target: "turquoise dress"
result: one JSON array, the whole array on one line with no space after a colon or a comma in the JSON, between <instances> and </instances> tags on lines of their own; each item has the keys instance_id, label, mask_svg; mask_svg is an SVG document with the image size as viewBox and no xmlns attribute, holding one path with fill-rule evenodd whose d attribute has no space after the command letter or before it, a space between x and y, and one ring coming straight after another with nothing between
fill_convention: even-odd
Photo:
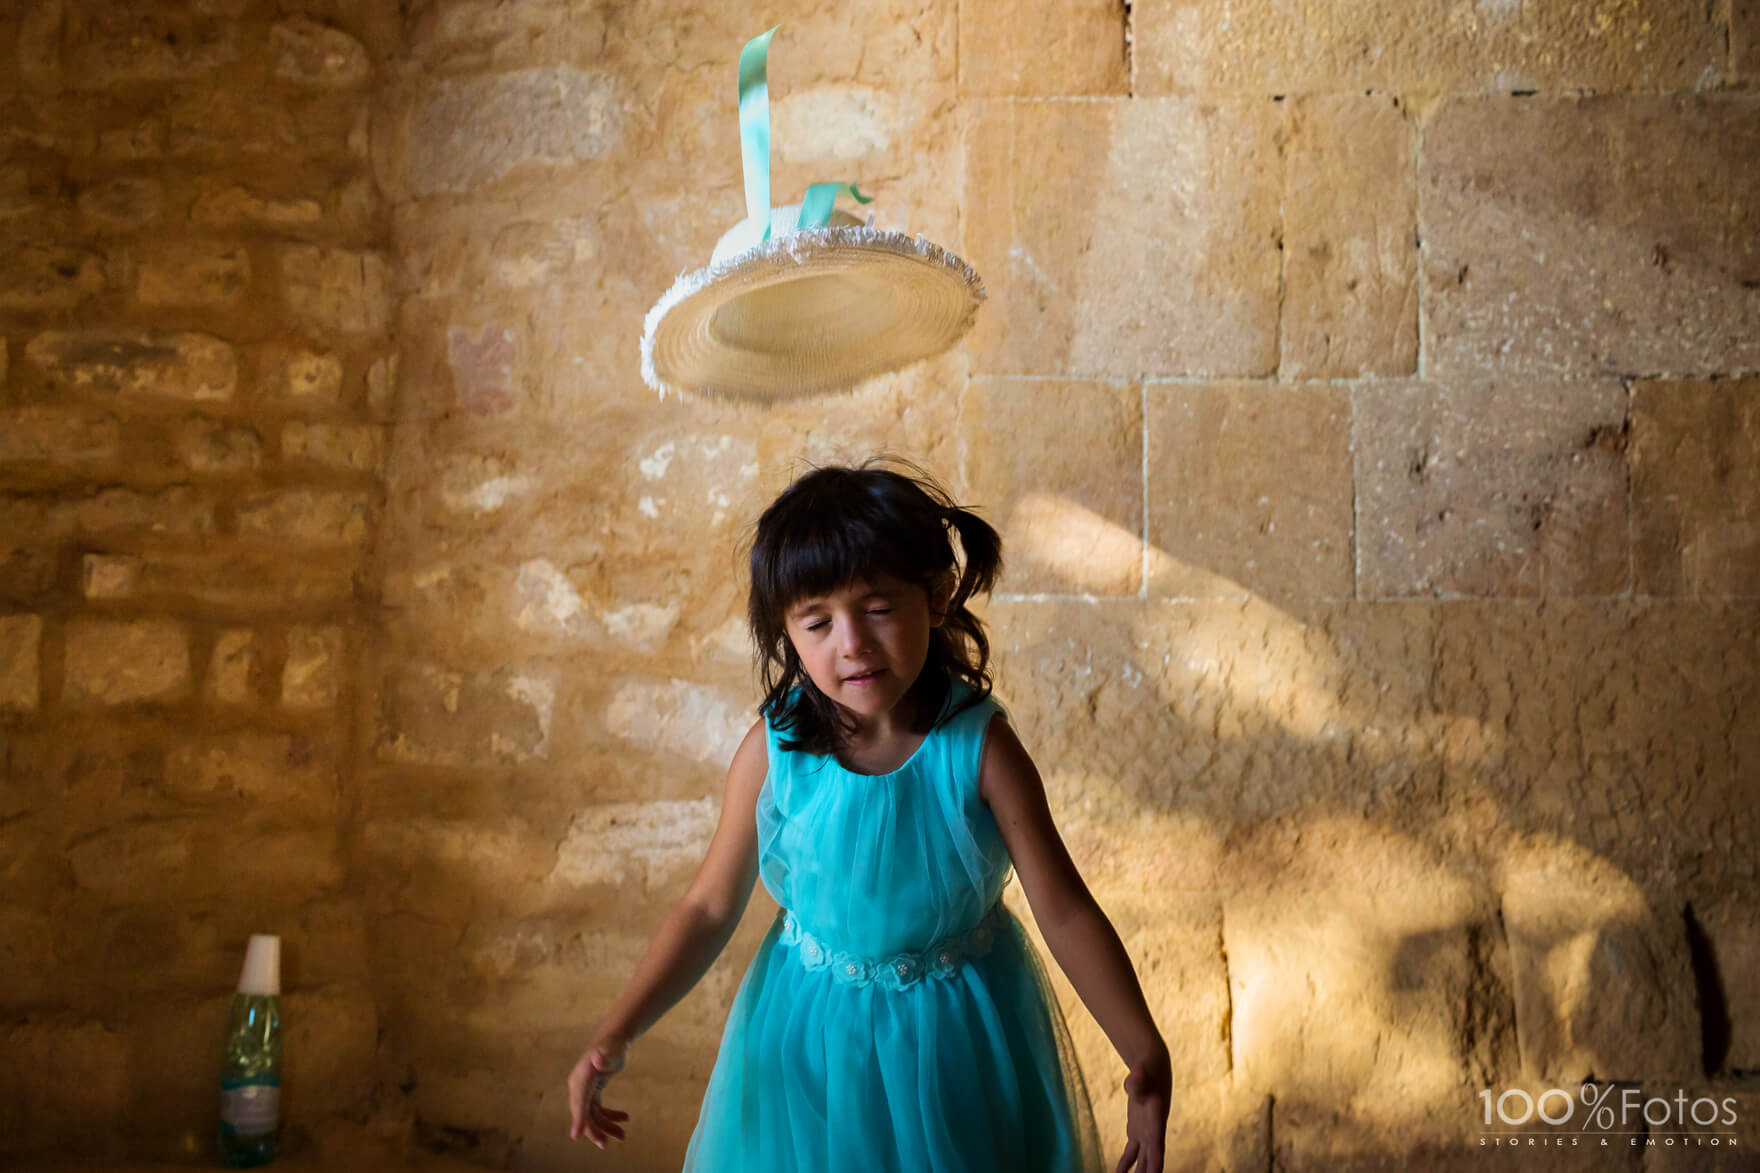
<instances>
[{"instance_id":1,"label":"turquoise dress","mask_svg":"<svg viewBox=\"0 0 1760 1173\"><path fill-rule=\"evenodd\" d=\"M1012 867L1006 847L977 787L983 739L998 704L992 697L948 720L945 716L972 691L954 679L940 721L905 765L888 775L861 775L829 758L781 750L775 726L768 726L769 771L756 806L760 878L781 908L738 989L684 1164L691 1173L767 1173L854 1168L869 1173L1087 1173L1102 1166L1088 1097L1043 966L1018 921L998 900Z\"/></svg>"}]
</instances>

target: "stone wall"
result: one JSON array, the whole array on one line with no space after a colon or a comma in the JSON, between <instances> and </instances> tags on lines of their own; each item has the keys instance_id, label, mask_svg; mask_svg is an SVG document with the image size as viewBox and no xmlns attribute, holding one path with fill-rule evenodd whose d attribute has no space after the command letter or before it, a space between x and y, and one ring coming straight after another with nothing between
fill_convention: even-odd
<instances>
[{"instance_id":1,"label":"stone wall","mask_svg":"<svg viewBox=\"0 0 1760 1173\"><path fill-rule=\"evenodd\" d=\"M91 1152L177 1153L208 1144L214 1127L222 1030L250 932L283 935L289 1141L359 1107L373 1086L378 1015L348 843L361 661L378 622L368 558L383 509L383 442L394 401L389 216L369 166L370 102L380 65L398 39L396 12L232 0L176 4L41 0L0 13L0 760L6 765L0 792L0 1153L68 1145Z\"/></svg>"},{"instance_id":2,"label":"stone wall","mask_svg":"<svg viewBox=\"0 0 1760 1173\"><path fill-rule=\"evenodd\" d=\"M206 1125L212 1060L198 1047L146 1087L147 1058L209 1038L244 935L275 913L300 965L302 1061L327 1062L320 1105L493 1168L573 1169L563 1077L707 846L727 761L758 700L741 627L740 541L759 510L803 465L893 451L922 462L1002 528L1010 569L987 615L1000 681L1076 860L1130 947L1176 1059L1170 1169L1482 1168L1480 1090L1566 1088L1587 1077L1739 1097L1743 1152L1759 1142L1760 1000L1741 979L1760 956L1760 327L1760 11L1747 1L1498 4L995 0L856 6L457 0L319 11L236 0L129 11L83 1L0 22L0 49L21 61L0 175L6 554L0 640L6 872L7 1027L0 1063L54 1073L0 1104L43 1145L129 1117ZM880 224L926 234L974 263L991 299L954 353L845 395L772 407L654 398L637 375L642 314L742 213L732 63L744 39L780 20L772 67L778 201L816 180L860 181ZM773 908L760 888L741 933L701 986L639 1044L611 1099L634 1114L610 1168L677 1168L736 984ZM1058 974L1111 1155L1123 1137L1117 1059ZM1525 1168L1714 1168L1715 1155L1624 1146L1502 1157ZM256 882L252 906L223 893L222 857Z\"/></svg>"}]
</instances>

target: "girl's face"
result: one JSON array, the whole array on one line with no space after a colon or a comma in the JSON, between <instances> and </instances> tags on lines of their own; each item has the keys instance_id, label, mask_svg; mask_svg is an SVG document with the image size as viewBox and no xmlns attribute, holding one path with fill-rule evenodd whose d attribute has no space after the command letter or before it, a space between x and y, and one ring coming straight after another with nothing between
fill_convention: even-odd
<instances>
[{"instance_id":1,"label":"girl's face","mask_svg":"<svg viewBox=\"0 0 1760 1173\"><path fill-rule=\"evenodd\" d=\"M880 573L867 581L857 580L824 596L796 600L785 612L785 630L808 676L823 693L864 726L874 718L891 712L908 694L926 663L931 629L940 625L947 602L945 595L932 602L921 588Z\"/></svg>"}]
</instances>

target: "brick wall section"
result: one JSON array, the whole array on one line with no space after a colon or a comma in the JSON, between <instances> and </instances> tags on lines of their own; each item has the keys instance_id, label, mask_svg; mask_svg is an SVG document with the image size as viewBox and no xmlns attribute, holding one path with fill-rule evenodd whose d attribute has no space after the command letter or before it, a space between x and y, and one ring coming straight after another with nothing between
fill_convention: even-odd
<instances>
[{"instance_id":1,"label":"brick wall section","mask_svg":"<svg viewBox=\"0 0 1760 1173\"><path fill-rule=\"evenodd\" d=\"M230 0L161 5L49 0L0 17L0 576L0 851L7 892L0 940L0 1152L69 1147L97 1154L180 1154L211 1141L223 1024L249 933L281 933L289 1035L285 1109L294 1145L360 1108L373 1083L378 1021L362 915L345 860L356 785L351 721L372 609L368 557L383 505L383 438L392 406L383 369L394 362L388 214L368 164L371 93L396 33L395 15Z\"/></svg>"}]
</instances>

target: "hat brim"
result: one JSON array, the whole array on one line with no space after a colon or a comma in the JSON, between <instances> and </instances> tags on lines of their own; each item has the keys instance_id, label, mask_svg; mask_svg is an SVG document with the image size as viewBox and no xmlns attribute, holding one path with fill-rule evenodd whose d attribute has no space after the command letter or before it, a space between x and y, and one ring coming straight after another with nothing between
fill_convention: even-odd
<instances>
[{"instance_id":1,"label":"hat brim","mask_svg":"<svg viewBox=\"0 0 1760 1173\"><path fill-rule=\"evenodd\" d=\"M770 401L843 389L944 352L969 330L985 294L979 277L963 260L921 237L863 227L829 227L793 232L681 277L647 314L642 342L642 376L657 391Z\"/></svg>"}]
</instances>

